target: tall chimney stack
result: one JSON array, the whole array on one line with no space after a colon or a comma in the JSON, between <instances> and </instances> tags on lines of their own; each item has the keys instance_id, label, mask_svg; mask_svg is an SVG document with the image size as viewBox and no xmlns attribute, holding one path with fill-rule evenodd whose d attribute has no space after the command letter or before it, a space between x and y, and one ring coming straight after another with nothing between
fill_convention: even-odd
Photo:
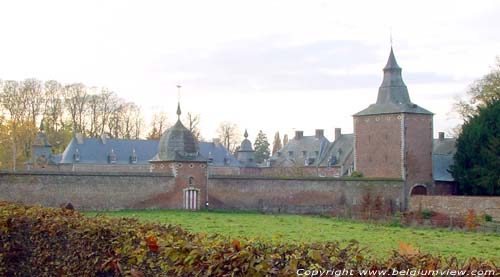
<instances>
[{"instance_id":1,"label":"tall chimney stack","mask_svg":"<svg viewBox=\"0 0 500 277\"><path fill-rule=\"evenodd\" d=\"M445 137L445 133L444 132L440 132L438 133L439 137L439 142L443 142Z\"/></svg>"},{"instance_id":2,"label":"tall chimney stack","mask_svg":"<svg viewBox=\"0 0 500 277\"><path fill-rule=\"evenodd\" d=\"M303 131L295 131L295 138L296 140L300 140L303 136Z\"/></svg>"},{"instance_id":3,"label":"tall chimney stack","mask_svg":"<svg viewBox=\"0 0 500 277\"><path fill-rule=\"evenodd\" d=\"M315 132L315 137L319 139L323 137L324 137L324 130L322 129L316 129Z\"/></svg>"},{"instance_id":4,"label":"tall chimney stack","mask_svg":"<svg viewBox=\"0 0 500 277\"><path fill-rule=\"evenodd\" d=\"M340 139L341 133L341 128L335 128L335 135L334 139L337 140L339 137Z\"/></svg>"}]
</instances>

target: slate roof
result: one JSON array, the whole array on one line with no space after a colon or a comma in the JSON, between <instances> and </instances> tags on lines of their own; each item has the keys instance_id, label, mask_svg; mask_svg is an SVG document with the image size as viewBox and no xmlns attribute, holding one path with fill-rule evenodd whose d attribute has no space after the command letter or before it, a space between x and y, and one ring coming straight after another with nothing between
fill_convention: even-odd
<instances>
[{"instance_id":1,"label":"slate roof","mask_svg":"<svg viewBox=\"0 0 500 277\"><path fill-rule=\"evenodd\" d=\"M81 144L78 144L77 138L73 138L62 154L54 155L53 161L58 164L70 164L75 163L74 156L77 148L81 159L76 163L85 164L109 164L108 156L112 148L116 156L116 164L130 164L130 157L134 148L137 158L137 164L142 165L148 164L158 153L159 140L145 140L123 139L106 139L104 144L102 138L83 138ZM219 143L205 142L199 142L199 154L208 161L209 157L213 159L213 165L218 166L238 166L239 164L235 157L231 155L227 149Z\"/></svg>"},{"instance_id":2,"label":"slate roof","mask_svg":"<svg viewBox=\"0 0 500 277\"><path fill-rule=\"evenodd\" d=\"M324 167L333 166L343 166L344 172L342 172L342 176L346 174L353 161L354 134L341 134L334 142L330 143L327 149L325 154L320 162L320 166L326 166Z\"/></svg>"},{"instance_id":3,"label":"slate roof","mask_svg":"<svg viewBox=\"0 0 500 277\"><path fill-rule=\"evenodd\" d=\"M354 116L359 116L380 114L401 113L433 114L431 112L415 104L411 103L407 87L402 78L402 68L397 63L392 47L390 53L386 66L383 68L384 74L383 81L379 88L377 100L376 104L372 104L367 108L355 114Z\"/></svg>"},{"instance_id":4,"label":"slate roof","mask_svg":"<svg viewBox=\"0 0 500 277\"><path fill-rule=\"evenodd\" d=\"M279 167L281 166L286 167L295 166L293 165L301 166L305 166L305 159L314 159L313 163L309 164L309 166L315 165L323 158L330 143L325 137L318 138L315 136L302 136L300 139L294 138L290 140L287 144L271 157L271 159L275 160L274 166Z\"/></svg>"},{"instance_id":5,"label":"slate roof","mask_svg":"<svg viewBox=\"0 0 500 277\"><path fill-rule=\"evenodd\" d=\"M435 181L454 181L454 180L450 172L448 171L451 165L453 165L453 157L456 151L456 139L452 138L444 138L443 140L435 139L434 138L432 159L433 163L433 177Z\"/></svg>"},{"instance_id":6,"label":"slate roof","mask_svg":"<svg viewBox=\"0 0 500 277\"><path fill-rule=\"evenodd\" d=\"M158 155L152 160L157 161L202 161L207 159L200 156L198 142L192 133L181 123L179 118L177 122L163 133L160 139L158 147ZM180 116L180 107L178 107L178 113Z\"/></svg>"}]
</instances>

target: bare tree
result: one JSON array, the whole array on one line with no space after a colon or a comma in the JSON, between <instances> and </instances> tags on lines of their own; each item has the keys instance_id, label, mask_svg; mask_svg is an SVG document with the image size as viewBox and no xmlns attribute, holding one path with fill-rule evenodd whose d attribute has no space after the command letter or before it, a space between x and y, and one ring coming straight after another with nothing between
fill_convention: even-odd
<instances>
[{"instance_id":1,"label":"bare tree","mask_svg":"<svg viewBox=\"0 0 500 277\"><path fill-rule=\"evenodd\" d=\"M201 132L198 126L201 120L200 117L199 113L195 115L190 112L188 112L186 117L185 118L186 125L187 127L196 138L198 141L202 141L203 139L202 135L201 137Z\"/></svg>"},{"instance_id":2,"label":"bare tree","mask_svg":"<svg viewBox=\"0 0 500 277\"><path fill-rule=\"evenodd\" d=\"M86 88L84 84L78 83L71 84L65 85L64 89L65 101L65 105L69 113L73 131L74 135L78 132L85 133L85 110L86 106L89 96Z\"/></svg>"},{"instance_id":3,"label":"bare tree","mask_svg":"<svg viewBox=\"0 0 500 277\"><path fill-rule=\"evenodd\" d=\"M35 126L37 117L42 113L42 109L44 106L45 98L43 94L42 83L41 81L33 78L23 80L20 85L20 90L24 97L26 98L29 117L30 122Z\"/></svg>"},{"instance_id":4,"label":"bare tree","mask_svg":"<svg viewBox=\"0 0 500 277\"><path fill-rule=\"evenodd\" d=\"M148 139L159 139L163 133L169 126L167 115L165 112L156 112L158 113L153 114L151 122L151 130L148 136Z\"/></svg>"},{"instance_id":5,"label":"bare tree","mask_svg":"<svg viewBox=\"0 0 500 277\"><path fill-rule=\"evenodd\" d=\"M46 128L54 130L55 132L59 131L60 125L62 125L63 111L62 86L58 81L53 80L45 81L44 88L45 101L44 108L44 115Z\"/></svg>"},{"instance_id":6,"label":"bare tree","mask_svg":"<svg viewBox=\"0 0 500 277\"><path fill-rule=\"evenodd\" d=\"M232 153L235 153L237 147L241 139L241 134L237 125L233 123L229 122L222 122L219 126L217 130L218 137L221 141L224 146Z\"/></svg>"}]
</instances>

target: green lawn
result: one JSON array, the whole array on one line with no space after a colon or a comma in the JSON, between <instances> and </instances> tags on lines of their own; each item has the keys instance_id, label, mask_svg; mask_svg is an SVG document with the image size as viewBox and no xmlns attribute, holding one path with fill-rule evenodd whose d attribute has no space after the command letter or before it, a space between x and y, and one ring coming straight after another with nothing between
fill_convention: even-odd
<instances>
[{"instance_id":1,"label":"green lawn","mask_svg":"<svg viewBox=\"0 0 500 277\"><path fill-rule=\"evenodd\" d=\"M297 243L304 242L339 241L344 244L356 239L360 245L369 249L370 255L377 257L383 257L389 255L393 249L397 249L400 241L415 245L423 251L448 256L453 255L461 259L474 256L484 258L500 258L500 236L493 234L453 231L442 229L430 229L393 227L376 224L371 224L314 216L288 215L265 215L257 213L229 212L195 212L172 210L152 210L150 211L130 211L108 212L98 213L112 217L130 217L145 221L169 224L179 225L195 233L222 234L232 238L240 239L251 238ZM93 216L97 213L87 212L87 216Z\"/></svg>"}]
</instances>

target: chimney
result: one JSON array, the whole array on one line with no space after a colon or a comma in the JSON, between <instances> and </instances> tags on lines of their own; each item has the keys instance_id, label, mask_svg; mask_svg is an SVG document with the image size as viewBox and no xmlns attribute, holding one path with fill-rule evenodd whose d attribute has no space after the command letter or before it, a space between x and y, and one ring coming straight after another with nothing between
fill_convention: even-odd
<instances>
[{"instance_id":1,"label":"chimney","mask_svg":"<svg viewBox=\"0 0 500 277\"><path fill-rule=\"evenodd\" d=\"M439 142L443 142L445 137L445 133L443 132L439 132L438 134L439 138Z\"/></svg>"},{"instance_id":2,"label":"chimney","mask_svg":"<svg viewBox=\"0 0 500 277\"><path fill-rule=\"evenodd\" d=\"M295 131L295 138L293 139L300 140L303 136L303 131Z\"/></svg>"},{"instance_id":3,"label":"chimney","mask_svg":"<svg viewBox=\"0 0 500 277\"><path fill-rule=\"evenodd\" d=\"M334 141L338 139L341 135L341 128L335 128L335 134Z\"/></svg>"},{"instance_id":4,"label":"chimney","mask_svg":"<svg viewBox=\"0 0 500 277\"><path fill-rule=\"evenodd\" d=\"M322 129L316 129L315 132L315 137L319 139L320 138L324 137L324 130Z\"/></svg>"}]
</instances>

